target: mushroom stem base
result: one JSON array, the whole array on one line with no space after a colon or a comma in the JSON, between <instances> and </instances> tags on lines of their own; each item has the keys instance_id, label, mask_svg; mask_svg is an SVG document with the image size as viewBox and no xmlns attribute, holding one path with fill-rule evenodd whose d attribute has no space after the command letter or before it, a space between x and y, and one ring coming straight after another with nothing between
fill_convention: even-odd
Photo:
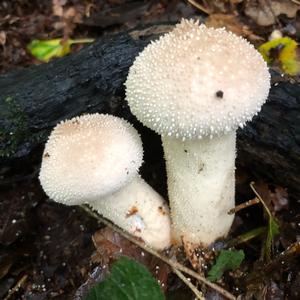
<instances>
[{"instance_id":1,"label":"mushroom stem base","mask_svg":"<svg viewBox=\"0 0 300 300\"><path fill-rule=\"evenodd\" d=\"M195 244L200 244L207 246L212 243L218 238L226 236L230 229L234 216L227 213L235 205L235 177L234 179L236 149L235 151L236 136L235 132L212 139L206 138L195 140L189 140L183 141L168 137L162 137L163 144L165 155L168 180L168 190L171 210L172 228L172 241L182 245L182 240Z\"/></svg>"},{"instance_id":2,"label":"mushroom stem base","mask_svg":"<svg viewBox=\"0 0 300 300\"><path fill-rule=\"evenodd\" d=\"M155 249L160 250L164 249L170 246L170 219L169 210L163 198L155 191L141 178L137 176L127 185L121 189L110 195L102 198L89 204L102 215L124 230L137 237L143 239L145 243Z\"/></svg>"}]
</instances>

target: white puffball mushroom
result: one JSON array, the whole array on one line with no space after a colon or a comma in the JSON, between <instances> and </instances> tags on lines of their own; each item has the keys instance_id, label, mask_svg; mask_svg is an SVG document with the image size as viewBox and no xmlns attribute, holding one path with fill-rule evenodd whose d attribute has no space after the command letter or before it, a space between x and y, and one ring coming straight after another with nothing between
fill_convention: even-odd
<instances>
[{"instance_id":1,"label":"white puffball mushroom","mask_svg":"<svg viewBox=\"0 0 300 300\"><path fill-rule=\"evenodd\" d=\"M234 176L236 149L235 145L237 128L242 127L257 113L267 98L270 86L270 76L267 66L259 52L246 40L222 29L209 28L194 21L183 20L174 29L146 47L138 56L130 69L126 84L126 98L132 111L142 123L161 135L165 154L168 182L168 188L171 210L173 237L180 245L182 241L196 245L208 246L218 238L227 236L233 220L233 215L228 215L228 211L234 206L235 186Z\"/></svg>"},{"instance_id":2,"label":"white puffball mushroom","mask_svg":"<svg viewBox=\"0 0 300 300\"><path fill-rule=\"evenodd\" d=\"M97 201L99 198L116 191L130 182L137 174L143 159L143 151L141 141L137 132L129 123L122 119L108 115L92 114L78 117L60 123L53 129L45 147L39 178L44 189L48 196L58 202L68 205L74 205L86 202Z\"/></svg>"},{"instance_id":3,"label":"white puffball mushroom","mask_svg":"<svg viewBox=\"0 0 300 300\"><path fill-rule=\"evenodd\" d=\"M132 125L123 119L109 115L99 114L88 114L59 123L53 130L46 144L43 156L39 178L42 186L47 195L57 202L69 205L88 203L95 208L98 212L121 228L138 237L143 239L145 243L154 248L160 250L170 246L170 222L169 211L164 199L145 182L138 174L138 170L143 161L143 154L142 143L139 135Z\"/></svg>"}]
</instances>

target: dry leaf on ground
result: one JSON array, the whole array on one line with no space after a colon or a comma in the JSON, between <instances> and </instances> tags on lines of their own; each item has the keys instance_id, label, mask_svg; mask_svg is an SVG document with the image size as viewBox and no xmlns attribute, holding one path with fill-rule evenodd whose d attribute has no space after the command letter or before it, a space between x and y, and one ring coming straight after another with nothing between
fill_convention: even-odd
<instances>
[{"instance_id":1,"label":"dry leaf on ground","mask_svg":"<svg viewBox=\"0 0 300 300\"><path fill-rule=\"evenodd\" d=\"M6 41L6 32L2 30L1 32L0 30L0 43L3 47L5 45Z\"/></svg>"},{"instance_id":2,"label":"dry leaf on ground","mask_svg":"<svg viewBox=\"0 0 300 300\"><path fill-rule=\"evenodd\" d=\"M98 253L98 260L105 264L109 263L113 260L115 260L124 255L132 258L145 265L160 283L163 289L167 289L167 281L170 270L169 266L157 258L146 252L142 249L111 229L107 227L99 230L93 235L93 241Z\"/></svg>"},{"instance_id":3,"label":"dry leaf on ground","mask_svg":"<svg viewBox=\"0 0 300 300\"><path fill-rule=\"evenodd\" d=\"M255 188L269 208L273 215L283 209L288 209L289 204L289 200L287 191L286 189L279 186L271 186L265 183L255 183Z\"/></svg>"},{"instance_id":4,"label":"dry leaf on ground","mask_svg":"<svg viewBox=\"0 0 300 300\"><path fill-rule=\"evenodd\" d=\"M289 18L293 18L296 16L297 12L300 8L300 5L297 4L291 1L285 0L267 1L258 0L254 1L247 1L245 9L245 14L256 22L259 26L267 26L275 24L277 19L276 18L280 15L285 15Z\"/></svg>"},{"instance_id":5,"label":"dry leaf on ground","mask_svg":"<svg viewBox=\"0 0 300 300\"><path fill-rule=\"evenodd\" d=\"M263 40L263 38L259 36L254 34L249 28L249 27L241 22L238 18L238 17L232 14L212 14L206 19L205 24L209 27L219 28L224 27L228 30L238 35L243 37L248 38L253 41Z\"/></svg>"}]
</instances>

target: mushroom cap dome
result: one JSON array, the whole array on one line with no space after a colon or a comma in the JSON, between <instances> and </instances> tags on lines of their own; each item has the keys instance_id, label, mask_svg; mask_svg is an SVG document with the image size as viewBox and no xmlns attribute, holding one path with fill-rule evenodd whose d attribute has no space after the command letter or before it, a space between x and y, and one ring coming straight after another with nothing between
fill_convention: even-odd
<instances>
[{"instance_id":1,"label":"mushroom cap dome","mask_svg":"<svg viewBox=\"0 0 300 300\"><path fill-rule=\"evenodd\" d=\"M234 130L243 125L257 113L267 98L270 86L270 76L267 65L258 51L246 40L222 29L207 28L195 21L182 20L174 29L146 47L138 56L130 69L126 84L126 98L132 111L142 123L164 136L170 136L178 138L189 139L198 137L219 135Z\"/></svg>"},{"instance_id":2,"label":"mushroom cap dome","mask_svg":"<svg viewBox=\"0 0 300 300\"><path fill-rule=\"evenodd\" d=\"M116 191L131 181L133 177L137 175L138 170L142 163L143 155L142 143L139 135L135 129L125 120L110 115L98 114L92 114L78 117L59 123L53 130L46 144L43 157L39 178L42 186L49 197L58 202L70 205L80 204L89 201L93 201Z\"/></svg>"}]
</instances>

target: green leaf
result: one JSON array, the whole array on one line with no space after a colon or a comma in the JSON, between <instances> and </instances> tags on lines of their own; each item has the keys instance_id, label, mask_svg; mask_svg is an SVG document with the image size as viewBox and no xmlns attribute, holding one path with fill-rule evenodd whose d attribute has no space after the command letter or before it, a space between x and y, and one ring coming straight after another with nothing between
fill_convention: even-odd
<instances>
[{"instance_id":1,"label":"green leaf","mask_svg":"<svg viewBox=\"0 0 300 300\"><path fill-rule=\"evenodd\" d=\"M279 224L276 219L272 215L268 207L260 195L259 195L254 186L254 182L250 182L250 186L253 191L262 204L266 213L268 217L268 225L266 241L263 249L264 257L268 261L272 260L271 259L271 255L274 249L274 237L280 232L280 228Z\"/></svg>"},{"instance_id":2,"label":"green leaf","mask_svg":"<svg viewBox=\"0 0 300 300\"><path fill-rule=\"evenodd\" d=\"M71 46L72 44L83 43L90 43L94 41L93 39L78 39L74 40L70 39L63 41L63 39L54 39L50 40L35 40L31 41L31 43L27 45L27 48L32 55L40 60L44 62L48 62L51 58L56 57L61 57L67 55L71 50Z\"/></svg>"},{"instance_id":3,"label":"green leaf","mask_svg":"<svg viewBox=\"0 0 300 300\"><path fill-rule=\"evenodd\" d=\"M270 261L271 259L271 255L273 251L274 245L274 236L278 234L279 234L279 225L275 219L271 216L269 216L268 227L267 237L266 239L265 248L264 250L267 261Z\"/></svg>"},{"instance_id":4,"label":"green leaf","mask_svg":"<svg viewBox=\"0 0 300 300\"><path fill-rule=\"evenodd\" d=\"M208 273L208 275L207 279L211 281L215 281L221 278L224 272L228 270L233 270L239 267L242 261L244 260L245 256L243 250L221 250L216 262Z\"/></svg>"},{"instance_id":5,"label":"green leaf","mask_svg":"<svg viewBox=\"0 0 300 300\"><path fill-rule=\"evenodd\" d=\"M290 75L297 75L300 71L300 63L297 57L297 47L298 45L296 41L288 37L284 37L280 38L274 39L265 43L261 45L258 49L267 63L269 64L273 63L274 59L272 56L272 50L278 49L279 53L277 58L281 64L282 68L284 72Z\"/></svg>"},{"instance_id":6,"label":"green leaf","mask_svg":"<svg viewBox=\"0 0 300 300\"><path fill-rule=\"evenodd\" d=\"M232 247L238 245L242 243L245 243L267 232L267 227L265 226L261 227L259 227L251 230L245 233L240 235L228 242L227 246Z\"/></svg>"},{"instance_id":7,"label":"green leaf","mask_svg":"<svg viewBox=\"0 0 300 300\"><path fill-rule=\"evenodd\" d=\"M122 257L116 262L112 266L110 275L103 281L95 285L84 299L85 300L165 300L164 295L157 281L152 276L150 272L142 265L126 257Z\"/></svg>"}]
</instances>

